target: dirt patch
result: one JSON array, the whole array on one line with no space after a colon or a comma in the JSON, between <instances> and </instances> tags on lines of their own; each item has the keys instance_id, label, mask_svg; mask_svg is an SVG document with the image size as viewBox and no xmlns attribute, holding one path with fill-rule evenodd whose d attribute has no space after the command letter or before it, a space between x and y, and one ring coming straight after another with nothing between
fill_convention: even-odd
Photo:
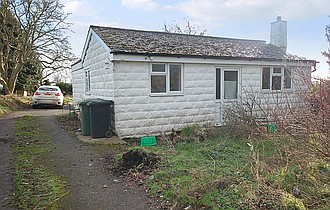
<instances>
[{"instance_id":1,"label":"dirt patch","mask_svg":"<svg viewBox=\"0 0 330 210\"><path fill-rule=\"evenodd\" d=\"M148 153L144 151L138 150L129 150L129 151L122 155L122 167L126 169L131 169L136 167L139 168L143 168L147 169L152 168L156 168L156 167L160 160L160 157L155 154L151 153Z\"/></svg>"},{"instance_id":2,"label":"dirt patch","mask_svg":"<svg viewBox=\"0 0 330 210\"><path fill-rule=\"evenodd\" d=\"M153 174L158 167L158 163L162 160L159 156L153 153L149 153L141 150L130 150L122 155L122 158L119 164L110 164L110 170L114 172L118 177L124 178L135 182L139 185L144 185L149 176ZM113 157L109 157L110 161Z\"/></svg>"}]
</instances>

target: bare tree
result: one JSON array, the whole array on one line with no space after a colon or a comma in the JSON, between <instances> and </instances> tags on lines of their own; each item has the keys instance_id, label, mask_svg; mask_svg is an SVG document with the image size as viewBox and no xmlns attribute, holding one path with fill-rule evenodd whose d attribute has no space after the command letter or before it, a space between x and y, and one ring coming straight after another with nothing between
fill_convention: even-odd
<instances>
[{"instance_id":1,"label":"bare tree","mask_svg":"<svg viewBox=\"0 0 330 210\"><path fill-rule=\"evenodd\" d=\"M172 24L167 24L165 20L164 23L164 28L163 28L165 32L170 33L186 34L191 35L197 35L204 36L207 30L206 29L202 29L202 31L199 26L192 24L191 21L184 18L185 22L185 26L181 26L179 23L174 20Z\"/></svg>"},{"instance_id":2,"label":"bare tree","mask_svg":"<svg viewBox=\"0 0 330 210\"><path fill-rule=\"evenodd\" d=\"M327 25L325 29L326 33L325 35L326 35L328 45L328 49L326 51L322 52L323 56L325 56L327 58L327 62L330 67L330 24L328 25ZM330 19L330 16L329 17Z\"/></svg>"},{"instance_id":3,"label":"bare tree","mask_svg":"<svg viewBox=\"0 0 330 210\"><path fill-rule=\"evenodd\" d=\"M3 27L0 34L0 41L4 50L0 51L0 83L2 83L7 94L12 94L15 88L17 78L19 74L23 69L25 64L34 60L40 60L43 68L43 78L47 77L59 71L69 68L68 61L72 60L73 56L69 42L65 33L69 30L70 24L65 21L68 15L62 12L64 5L57 0L2 0L0 7L0 17L2 26L11 25L17 25L18 29L14 32L8 27ZM17 24L13 24L16 20ZM11 16L14 18L9 18Z\"/></svg>"}]
</instances>

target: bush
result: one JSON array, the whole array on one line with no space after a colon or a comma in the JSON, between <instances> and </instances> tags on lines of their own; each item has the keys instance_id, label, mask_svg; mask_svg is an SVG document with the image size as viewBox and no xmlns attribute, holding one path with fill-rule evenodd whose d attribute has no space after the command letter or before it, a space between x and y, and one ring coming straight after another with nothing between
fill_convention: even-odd
<instances>
[{"instance_id":1,"label":"bush","mask_svg":"<svg viewBox=\"0 0 330 210\"><path fill-rule=\"evenodd\" d=\"M207 136L205 129L205 128L202 127L196 124L192 124L185 127L180 131L178 132L174 132L173 137L173 141L174 143L179 142L201 142L205 140Z\"/></svg>"},{"instance_id":2,"label":"bush","mask_svg":"<svg viewBox=\"0 0 330 210\"><path fill-rule=\"evenodd\" d=\"M70 83L59 82L55 84L60 87L63 93L65 93L69 95L72 95L72 84Z\"/></svg>"}]
</instances>

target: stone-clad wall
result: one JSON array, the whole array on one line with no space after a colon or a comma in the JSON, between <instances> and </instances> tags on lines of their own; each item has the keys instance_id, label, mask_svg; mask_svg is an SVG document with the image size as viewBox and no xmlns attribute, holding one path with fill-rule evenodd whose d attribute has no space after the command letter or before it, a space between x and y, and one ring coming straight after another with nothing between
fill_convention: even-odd
<instances>
[{"instance_id":1,"label":"stone-clad wall","mask_svg":"<svg viewBox=\"0 0 330 210\"><path fill-rule=\"evenodd\" d=\"M274 117L283 117L288 107L294 108L302 105L303 102L301 97L299 97L299 93L306 91L306 84L302 82L301 73L302 68L292 68L292 89L279 91L265 90L261 90L262 70L262 66L251 66L247 67L242 67L242 74L241 88L242 97L241 95L242 104L247 104L248 101L250 105L254 103L253 107L254 115L262 119L266 119L272 121ZM311 71L305 67L303 70L305 73Z\"/></svg>"},{"instance_id":2,"label":"stone-clad wall","mask_svg":"<svg viewBox=\"0 0 330 210\"><path fill-rule=\"evenodd\" d=\"M116 62L114 78L115 95L116 129L121 136L137 136L157 133L160 131L169 131L173 128L176 129L181 128L188 124L197 123L206 123L214 121L215 83L214 68L209 65L183 64L184 78L184 94L173 96L150 96L150 64L146 62Z\"/></svg>"},{"instance_id":3,"label":"stone-clad wall","mask_svg":"<svg viewBox=\"0 0 330 210\"><path fill-rule=\"evenodd\" d=\"M71 70L72 75L73 93L73 98L75 102L79 102L84 98L85 90L85 75L84 70L82 67L81 62L79 62L72 66L72 72Z\"/></svg>"},{"instance_id":4,"label":"stone-clad wall","mask_svg":"<svg viewBox=\"0 0 330 210\"><path fill-rule=\"evenodd\" d=\"M96 35L92 34L86 47L86 57L84 57L83 62L77 64L72 67L73 89L73 95L75 102L79 102L87 98L96 98L113 99L113 65L111 61L112 56L108 53L95 36ZM90 71L91 83L91 87L89 92L86 92L86 79L85 75L86 71Z\"/></svg>"},{"instance_id":5,"label":"stone-clad wall","mask_svg":"<svg viewBox=\"0 0 330 210\"><path fill-rule=\"evenodd\" d=\"M84 98L96 98L113 99L113 65L110 61L111 58L110 55L96 38L93 33L89 42L88 47L86 51L86 56L84 60L83 65L85 71L90 71L91 80L91 84L90 91L86 93Z\"/></svg>"},{"instance_id":6,"label":"stone-clad wall","mask_svg":"<svg viewBox=\"0 0 330 210\"><path fill-rule=\"evenodd\" d=\"M215 99L216 88L215 69L222 67L214 64L197 64L183 63L184 95L167 96L154 96L150 95L150 62L133 62L115 61L114 86L114 96L116 119L116 128L120 136L124 137L148 135L149 134L159 134L160 131L169 131L172 129L178 129L193 123L204 124L209 123L214 124L216 123L221 124L224 110L227 106L233 107L233 103L240 103L245 104L246 100L251 102L251 95L253 95L255 102L261 104L264 110L262 111L260 106L256 105L254 109L261 119L267 117L263 111L267 109L272 109L272 115L278 108L286 106L288 97L291 101L295 95L292 91L287 92L269 91L261 91L261 66L253 65L243 65L231 66L231 68L240 69L240 91L242 95L242 100L227 101Z\"/></svg>"}]
</instances>

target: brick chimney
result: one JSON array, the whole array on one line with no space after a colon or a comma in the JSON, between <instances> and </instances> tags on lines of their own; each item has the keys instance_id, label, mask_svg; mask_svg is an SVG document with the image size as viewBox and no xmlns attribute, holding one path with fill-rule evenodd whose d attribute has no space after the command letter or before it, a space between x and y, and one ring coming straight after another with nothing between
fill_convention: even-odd
<instances>
[{"instance_id":1,"label":"brick chimney","mask_svg":"<svg viewBox=\"0 0 330 210\"><path fill-rule=\"evenodd\" d=\"M271 23L270 42L270 44L280 47L285 53L287 49L287 21L283 21L281 18L281 16L278 16L276 21Z\"/></svg>"}]
</instances>

